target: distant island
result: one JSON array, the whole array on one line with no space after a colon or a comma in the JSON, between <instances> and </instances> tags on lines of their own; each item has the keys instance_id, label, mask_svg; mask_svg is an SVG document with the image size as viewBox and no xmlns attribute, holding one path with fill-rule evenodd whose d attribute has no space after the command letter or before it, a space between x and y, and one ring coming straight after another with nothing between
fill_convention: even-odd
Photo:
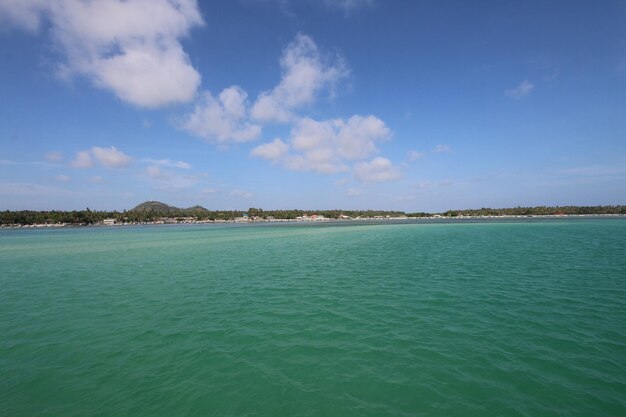
<instances>
[{"instance_id":1,"label":"distant island","mask_svg":"<svg viewBox=\"0 0 626 417\"><path fill-rule=\"evenodd\" d=\"M346 220L436 218L496 217L513 216L560 216L583 215L626 215L626 205L600 206L561 206L549 207L545 206L529 207L501 208L496 209L488 208L456 210L450 210L440 213L428 213L424 212L406 213L402 211L370 210L298 210L264 210L260 208L250 208L246 211L238 210L210 210L198 205L187 208L179 208L156 201L147 201L129 210L120 211L99 211L87 209L78 211L32 211L28 210L0 212L0 227L90 225L188 223L279 221L307 221Z\"/></svg>"}]
</instances>

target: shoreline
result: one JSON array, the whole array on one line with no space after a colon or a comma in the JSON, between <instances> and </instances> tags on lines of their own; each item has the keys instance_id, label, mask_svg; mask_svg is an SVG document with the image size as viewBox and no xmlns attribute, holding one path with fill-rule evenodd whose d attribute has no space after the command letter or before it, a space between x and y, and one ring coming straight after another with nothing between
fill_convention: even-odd
<instances>
[{"instance_id":1,"label":"shoreline","mask_svg":"<svg viewBox=\"0 0 626 417\"><path fill-rule=\"evenodd\" d=\"M7 224L0 225L0 229L46 229L69 228L102 227L143 226L193 224L242 224L293 223L313 224L320 223L343 223L366 222L384 223L393 222L397 224L418 221L452 222L470 220L547 219L590 218L626 218L624 214L556 214L554 215L500 215L478 216L440 216L442 215L419 217L362 217L343 219L319 218L279 219L244 219L222 220L196 220L186 219L181 221L171 218L164 218L160 220L148 222L116 222L106 224L102 222L93 224L60 223L50 224Z\"/></svg>"}]
</instances>

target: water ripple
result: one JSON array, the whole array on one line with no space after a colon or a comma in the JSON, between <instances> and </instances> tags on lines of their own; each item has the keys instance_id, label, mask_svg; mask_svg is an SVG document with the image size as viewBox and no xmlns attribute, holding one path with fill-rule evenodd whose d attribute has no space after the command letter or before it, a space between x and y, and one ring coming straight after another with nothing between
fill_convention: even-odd
<instances>
[{"instance_id":1,"label":"water ripple","mask_svg":"<svg viewBox=\"0 0 626 417\"><path fill-rule=\"evenodd\" d=\"M303 227L194 227L29 231L12 231L0 236L0 396L0 415L15 416L307 416L549 416L626 416L626 220L464 224Z\"/></svg>"}]
</instances>

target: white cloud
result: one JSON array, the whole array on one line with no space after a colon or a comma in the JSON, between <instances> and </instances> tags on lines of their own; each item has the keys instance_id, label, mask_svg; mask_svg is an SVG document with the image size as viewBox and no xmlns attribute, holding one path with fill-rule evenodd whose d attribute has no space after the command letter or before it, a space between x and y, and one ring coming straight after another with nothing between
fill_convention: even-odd
<instances>
[{"instance_id":1,"label":"white cloud","mask_svg":"<svg viewBox=\"0 0 626 417\"><path fill-rule=\"evenodd\" d=\"M104 178L101 176L92 176L88 178L88 180L89 182L95 184L103 183L104 182Z\"/></svg>"},{"instance_id":2,"label":"white cloud","mask_svg":"<svg viewBox=\"0 0 626 417\"><path fill-rule=\"evenodd\" d=\"M112 90L122 100L139 106L155 108L170 104L188 102L194 97L196 90L200 83L200 76L189 63L186 55L179 44L174 44L166 47L154 45L139 45L126 48L123 54L84 63L74 70L92 76L95 84L100 87Z\"/></svg>"},{"instance_id":3,"label":"white cloud","mask_svg":"<svg viewBox=\"0 0 626 417\"><path fill-rule=\"evenodd\" d=\"M71 163L71 166L75 168L80 169L90 168L94 166L94 162L89 151L78 151L75 158Z\"/></svg>"},{"instance_id":4,"label":"white cloud","mask_svg":"<svg viewBox=\"0 0 626 417\"><path fill-rule=\"evenodd\" d=\"M66 175L62 174L60 174L53 177L56 181L63 182L68 182L70 181L70 177Z\"/></svg>"},{"instance_id":5,"label":"white cloud","mask_svg":"<svg viewBox=\"0 0 626 417\"><path fill-rule=\"evenodd\" d=\"M180 124L183 129L192 134L203 138L211 142L223 143L228 142L244 142L256 139L261 134L261 126L248 122L248 112L246 104L247 94L244 90L237 86L232 86L223 90L217 98L213 97L210 92L204 92L202 100L197 103L193 112L185 116Z\"/></svg>"},{"instance_id":6,"label":"white cloud","mask_svg":"<svg viewBox=\"0 0 626 417\"><path fill-rule=\"evenodd\" d=\"M343 11L344 13L349 14L361 8L370 7L374 4L374 0L324 0L325 5L329 8Z\"/></svg>"},{"instance_id":7,"label":"white cloud","mask_svg":"<svg viewBox=\"0 0 626 417\"><path fill-rule=\"evenodd\" d=\"M288 108L275 97L268 93L262 93L252 107L252 115L255 120L266 122L280 122L285 123L289 122L293 115Z\"/></svg>"},{"instance_id":8,"label":"white cloud","mask_svg":"<svg viewBox=\"0 0 626 417\"><path fill-rule=\"evenodd\" d=\"M230 191L229 195L235 197L240 198L244 198L246 199L251 198L253 197L253 193L251 193L251 192L239 189L235 189Z\"/></svg>"},{"instance_id":9,"label":"white cloud","mask_svg":"<svg viewBox=\"0 0 626 417\"><path fill-rule=\"evenodd\" d=\"M287 154L289 146L279 138L276 138L274 141L260 145L251 151L251 155L259 157L266 159L275 161L281 158Z\"/></svg>"},{"instance_id":10,"label":"white cloud","mask_svg":"<svg viewBox=\"0 0 626 417\"><path fill-rule=\"evenodd\" d=\"M132 161L131 157L118 150L113 146L109 148L94 147L91 149L91 153L99 162L102 165L109 168L122 168L128 166Z\"/></svg>"},{"instance_id":11,"label":"white cloud","mask_svg":"<svg viewBox=\"0 0 626 417\"><path fill-rule=\"evenodd\" d=\"M66 0L24 0L20 1L4 0L0 4L0 13L4 19L33 32L40 28L40 20L43 15L50 22L50 30L65 59L59 67L60 76L69 77L80 74L91 80L94 85L112 91L122 100L141 107L160 107L170 104L190 101L194 96L200 81L200 75L191 65L180 41L191 29L204 24L195 0L118 0L96 1Z\"/></svg>"},{"instance_id":12,"label":"white cloud","mask_svg":"<svg viewBox=\"0 0 626 417\"><path fill-rule=\"evenodd\" d=\"M521 99L526 97L532 92L535 87L532 83L527 80L523 80L516 88L510 89L505 90L505 95L515 99Z\"/></svg>"},{"instance_id":13,"label":"white cloud","mask_svg":"<svg viewBox=\"0 0 626 417\"><path fill-rule=\"evenodd\" d=\"M356 115L349 118L345 124L342 120L338 125L338 129L337 136L339 155L344 158L349 159L359 159L367 157L376 151L375 143L389 139L391 135L390 131L382 120L374 116L364 116Z\"/></svg>"},{"instance_id":14,"label":"white cloud","mask_svg":"<svg viewBox=\"0 0 626 417\"><path fill-rule=\"evenodd\" d=\"M93 147L91 149L77 152L75 159L72 161L71 166L80 169L90 168L95 165L94 160L98 161L101 165L110 168L122 168L128 166L132 162L132 158L124 153L116 149L117 148L113 146L109 148Z\"/></svg>"},{"instance_id":15,"label":"white cloud","mask_svg":"<svg viewBox=\"0 0 626 417\"><path fill-rule=\"evenodd\" d=\"M438 153L442 153L451 151L451 146L446 144L438 144L433 150L433 152Z\"/></svg>"},{"instance_id":16,"label":"white cloud","mask_svg":"<svg viewBox=\"0 0 626 417\"><path fill-rule=\"evenodd\" d=\"M13 23L13 24L35 34L39 30L40 24L40 12L48 6L49 0L2 0L0 3L0 23Z\"/></svg>"},{"instance_id":17,"label":"white cloud","mask_svg":"<svg viewBox=\"0 0 626 417\"><path fill-rule=\"evenodd\" d=\"M378 157L369 162L364 162L357 164L354 168L354 174L357 179L364 182L382 182L395 180L400 178L401 174L400 170L392 164L392 162L385 158Z\"/></svg>"},{"instance_id":18,"label":"white cloud","mask_svg":"<svg viewBox=\"0 0 626 417\"><path fill-rule=\"evenodd\" d=\"M408 155L409 160L412 161L412 162L425 157L425 154L422 152L417 151L413 150L410 150L407 155Z\"/></svg>"},{"instance_id":19,"label":"white cloud","mask_svg":"<svg viewBox=\"0 0 626 417\"><path fill-rule=\"evenodd\" d=\"M156 165L184 169L191 169L191 164L183 161L176 161L168 159L159 159L145 158L140 161Z\"/></svg>"},{"instance_id":20,"label":"white cloud","mask_svg":"<svg viewBox=\"0 0 626 417\"><path fill-rule=\"evenodd\" d=\"M45 154L44 157L47 161L52 162L58 162L62 160L63 159L63 155L61 152L53 151Z\"/></svg>"},{"instance_id":21,"label":"white cloud","mask_svg":"<svg viewBox=\"0 0 626 417\"><path fill-rule=\"evenodd\" d=\"M339 119L334 119L319 121L309 118L303 118L298 120L292 130L289 141L289 145L278 139L273 142L259 146L252 151L252 155L282 163L287 169L299 171L313 171L319 173L328 174L349 171L347 162L367 158L377 150L376 143L389 139L391 133L383 121L374 116L366 116L354 115L347 120ZM294 151L290 154L286 151L290 148Z\"/></svg>"},{"instance_id":22,"label":"white cloud","mask_svg":"<svg viewBox=\"0 0 626 417\"><path fill-rule=\"evenodd\" d=\"M320 91L326 89L332 92L337 83L349 73L345 61L341 58L336 56L331 58L324 57L315 43L309 36L298 34L293 42L288 45L283 52L280 62L283 72L281 81L274 89L261 93L252 107L252 115L254 119L264 122L288 122L294 117L292 111L314 102Z\"/></svg>"}]
</instances>

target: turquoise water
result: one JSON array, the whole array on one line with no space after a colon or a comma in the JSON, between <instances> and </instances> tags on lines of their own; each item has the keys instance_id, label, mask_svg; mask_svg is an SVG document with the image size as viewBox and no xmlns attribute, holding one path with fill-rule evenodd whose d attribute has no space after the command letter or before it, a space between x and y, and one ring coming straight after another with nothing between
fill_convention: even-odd
<instances>
[{"instance_id":1,"label":"turquoise water","mask_svg":"<svg viewBox=\"0 0 626 417\"><path fill-rule=\"evenodd\" d=\"M626 416L626 219L522 221L520 222L380 225L210 225L44 230L0 230L0 416L470 416Z\"/></svg>"}]
</instances>

